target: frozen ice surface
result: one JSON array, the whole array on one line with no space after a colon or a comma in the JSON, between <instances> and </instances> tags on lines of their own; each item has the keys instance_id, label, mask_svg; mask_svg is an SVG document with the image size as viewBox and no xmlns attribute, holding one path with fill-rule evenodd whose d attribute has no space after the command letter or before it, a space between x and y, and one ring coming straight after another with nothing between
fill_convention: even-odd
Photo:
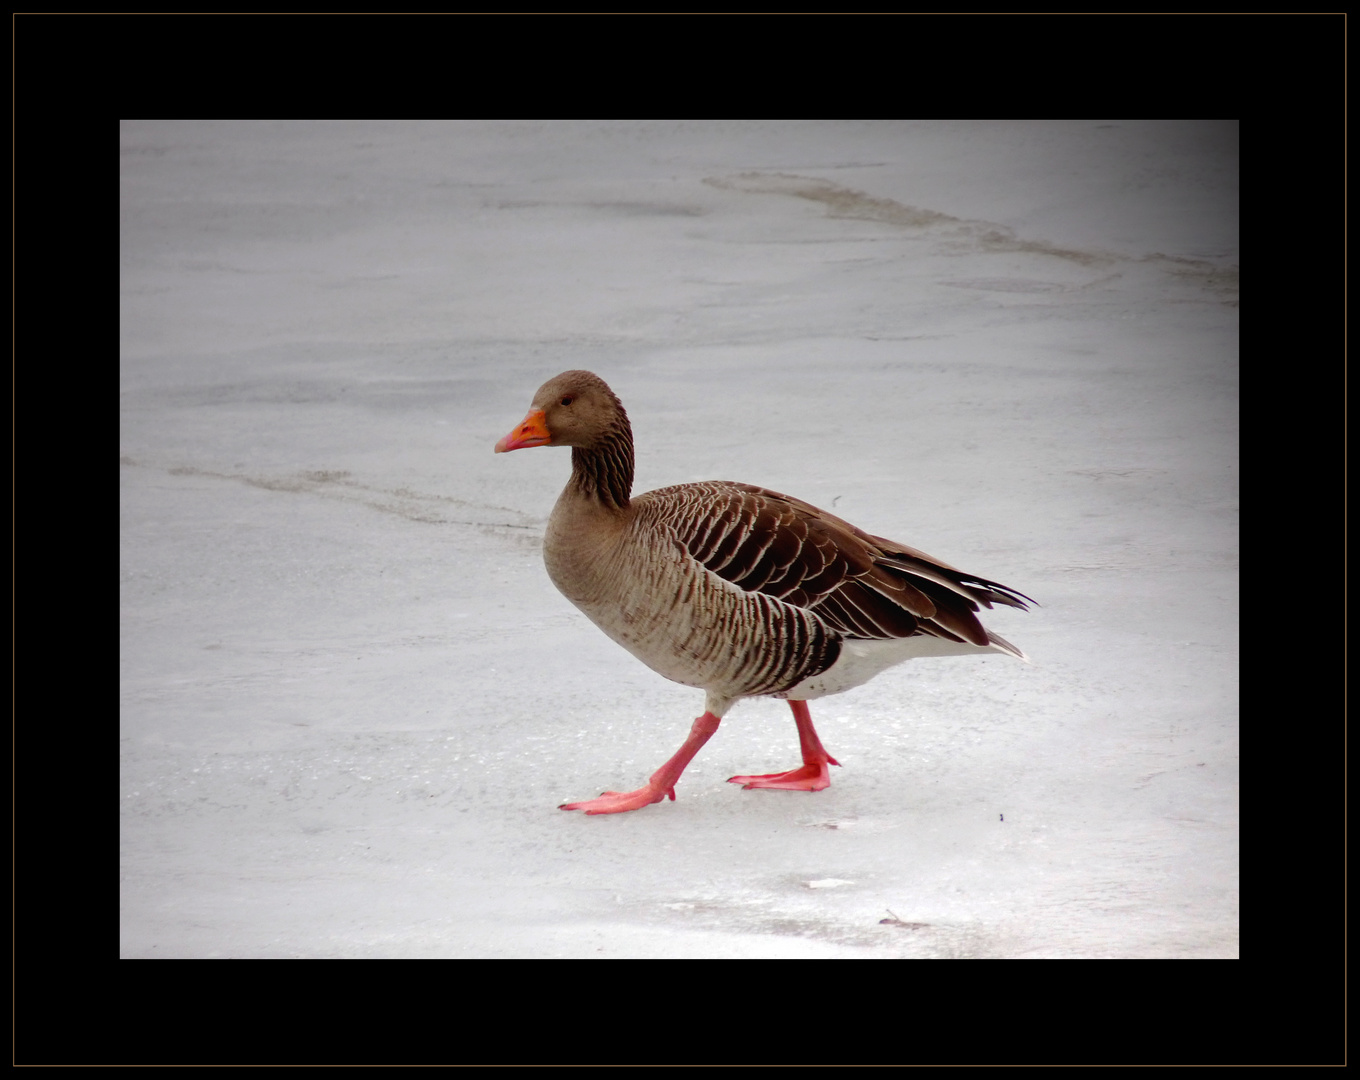
<instances>
[{"instance_id":1,"label":"frozen ice surface","mask_svg":"<svg viewBox=\"0 0 1360 1080\"><path fill-rule=\"evenodd\" d=\"M1021 123L124 123L121 135L121 952L123 956L1194 957L1237 956L1237 149L1233 124L1085 122ZM572 366L594 369L621 395L638 437L638 490L697 479L735 479L782 490L1037 598L1038 610L989 612L985 621L1034 657L919 660L812 708L823 742L842 764L824 793L741 791L725 778L797 765L797 737L786 705L762 699L737 706L679 783L676 801L606 818L557 811L559 802L637 786L682 742L703 695L657 677L592 627L546 580L538 541L570 465L564 450L491 453L545 379Z\"/></svg>"}]
</instances>

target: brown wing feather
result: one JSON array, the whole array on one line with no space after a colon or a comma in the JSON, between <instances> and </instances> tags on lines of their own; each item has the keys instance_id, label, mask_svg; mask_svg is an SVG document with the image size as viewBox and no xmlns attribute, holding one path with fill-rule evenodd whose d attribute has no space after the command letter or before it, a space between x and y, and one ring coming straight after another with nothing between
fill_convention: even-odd
<instances>
[{"instance_id":1,"label":"brown wing feather","mask_svg":"<svg viewBox=\"0 0 1360 1080\"><path fill-rule=\"evenodd\" d=\"M651 502L672 528L689 554L711 571L747 591L763 593L812 612L833 629L849 637L884 639L926 634L986 647L992 641L974 614L980 605L990 608L994 602L1022 608L1029 598L998 583L969 575L918 550L863 531L836 516L790 496L750 485L731 482L705 482L660 489L637 498Z\"/></svg>"}]
</instances>

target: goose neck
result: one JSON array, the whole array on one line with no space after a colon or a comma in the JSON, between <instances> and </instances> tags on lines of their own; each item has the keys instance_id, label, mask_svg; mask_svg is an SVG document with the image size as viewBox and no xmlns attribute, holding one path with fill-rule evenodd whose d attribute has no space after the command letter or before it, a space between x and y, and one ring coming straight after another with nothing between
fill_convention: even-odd
<instances>
[{"instance_id":1,"label":"goose neck","mask_svg":"<svg viewBox=\"0 0 1360 1080\"><path fill-rule=\"evenodd\" d=\"M589 448L574 447L572 451L573 472L568 487L576 496L592 500L612 509L626 509L629 505L634 472L634 459L631 432L625 429L611 432L597 444Z\"/></svg>"}]
</instances>

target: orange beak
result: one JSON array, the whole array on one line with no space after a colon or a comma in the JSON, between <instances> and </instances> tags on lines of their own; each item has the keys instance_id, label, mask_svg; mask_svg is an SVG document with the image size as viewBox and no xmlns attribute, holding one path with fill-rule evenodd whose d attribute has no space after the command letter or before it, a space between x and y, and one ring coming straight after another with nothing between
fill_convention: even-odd
<instances>
[{"instance_id":1,"label":"orange beak","mask_svg":"<svg viewBox=\"0 0 1360 1080\"><path fill-rule=\"evenodd\" d=\"M524 448L551 444L551 436L547 429L545 413L540 409L528 412L523 422L495 444L494 452L499 453Z\"/></svg>"}]
</instances>

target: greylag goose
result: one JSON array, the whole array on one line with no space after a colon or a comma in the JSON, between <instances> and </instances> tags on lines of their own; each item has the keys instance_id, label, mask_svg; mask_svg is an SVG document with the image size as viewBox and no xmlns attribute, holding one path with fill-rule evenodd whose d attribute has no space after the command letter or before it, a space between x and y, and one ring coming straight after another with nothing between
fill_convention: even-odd
<instances>
[{"instance_id":1,"label":"greylag goose","mask_svg":"<svg viewBox=\"0 0 1360 1080\"><path fill-rule=\"evenodd\" d=\"M807 701L860 686L885 669L913 657L1001 652L1025 660L1025 653L982 626L974 612L997 603L1024 609L1030 598L998 583L968 574L905 545L872 535L806 502L756 486L724 481L689 483L633 496L634 444L625 408L603 380L588 371L566 371L540 387L524 420L496 444L495 453L546 445L572 447L572 474L547 523L544 545L545 566L556 587L606 634L664 677L706 690L706 707L680 749L639 789L561 805L561 809L608 815L675 798L674 785L738 698L767 696L789 700L799 735L803 766L783 772L730 778L745 787L816 791L830 786L828 765L839 765L824 748L812 724Z\"/></svg>"}]
</instances>

